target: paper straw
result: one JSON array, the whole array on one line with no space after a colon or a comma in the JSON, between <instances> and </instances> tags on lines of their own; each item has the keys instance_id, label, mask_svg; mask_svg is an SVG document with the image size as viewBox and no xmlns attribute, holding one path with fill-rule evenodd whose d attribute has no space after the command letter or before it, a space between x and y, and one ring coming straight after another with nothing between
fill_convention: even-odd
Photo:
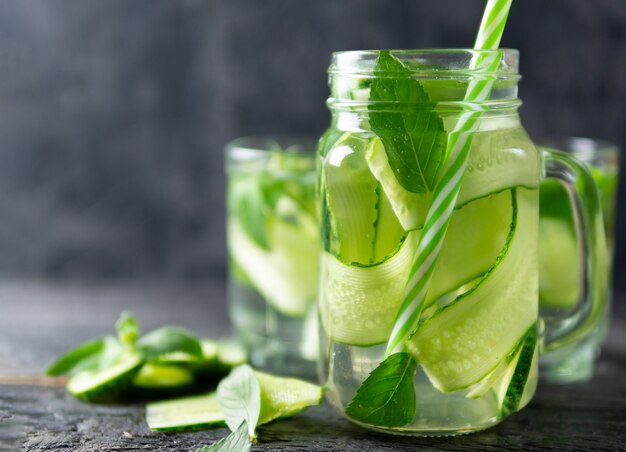
<instances>
[{"instance_id":1,"label":"paper straw","mask_svg":"<svg viewBox=\"0 0 626 452\"><path fill-rule=\"evenodd\" d=\"M395 321L387 346L385 357L403 350L405 342L417 326L436 263L458 195L467 165L473 134L484 109L481 103L490 97L494 82L494 78L471 78L464 99L464 110L448 138L446 153L447 157L443 176L435 188L415 257L410 273L403 300ZM499 46L510 8L513 0L488 0L481 23L474 48L478 50L496 50ZM501 51L480 55L472 60L471 68L477 72L494 73L499 67L501 60Z\"/></svg>"}]
</instances>

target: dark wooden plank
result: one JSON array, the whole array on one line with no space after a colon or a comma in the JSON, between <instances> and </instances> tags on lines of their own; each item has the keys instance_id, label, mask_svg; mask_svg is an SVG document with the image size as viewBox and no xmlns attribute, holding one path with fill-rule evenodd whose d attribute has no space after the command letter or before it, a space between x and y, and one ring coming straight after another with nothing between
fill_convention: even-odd
<instances>
[{"instance_id":1,"label":"dark wooden plank","mask_svg":"<svg viewBox=\"0 0 626 452\"><path fill-rule=\"evenodd\" d=\"M281 451L306 450L324 451L409 450L626 450L626 349L626 310L618 307L609 341L599 362L596 376L592 381L579 385L557 386L541 385L536 397L527 408L494 428L476 434L450 438L423 438L386 436L362 430L342 419L326 405L314 408L291 419L276 422L260 429L260 442L253 450ZM15 377L18 372L40 371L53 356L67 346L110 330L120 309L131 307L148 328L173 321L204 333L227 333L223 301L223 288L218 283L191 287L167 287L157 284L136 285L67 287L42 284L24 286L0 285L0 296L4 314L0 319L1 365ZM70 450L79 452L113 450L185 451L214 441L227 433L226 429L170 434L151 432L144 423L142 405L110 406L86 404L70 397L63 388L19 385L0 385L0 450L18 450L49 451ZM10 303L4 303L8 294L12 295Z\"/></svg>"}]
</instances>

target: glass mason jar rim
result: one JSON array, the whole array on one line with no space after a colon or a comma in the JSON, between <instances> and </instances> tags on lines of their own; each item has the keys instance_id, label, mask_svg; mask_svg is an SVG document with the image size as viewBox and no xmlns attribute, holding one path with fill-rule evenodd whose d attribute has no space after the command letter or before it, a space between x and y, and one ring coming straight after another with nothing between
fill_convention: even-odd
<instances>
[{"instance_id":1,"label":"glass mason jar rim","mask_svg":"<svg viewBox=\"0 0 626 452\"><path fill-rule=\"evenodd\" d=\"M406 49L400 50L388 49L390 53L414 71L414 77L441 75L468 77L478 73L485 74L484 68L471 68L472 61L476 59L496 55L501 56L501 63L496 71L490 73L500 79L516 80L521 78L518 72L519 66L519 51L514 49L479 50L475 49L455 49L434 48L430 49ZM379 54L383 50L352 50L333 52L332 58L328 73L332 75L346 74L361 75L373 75ZM376 71L376 75L380 76L386 73L393 74L393 72Z\"/></svg>"}]
</instances>

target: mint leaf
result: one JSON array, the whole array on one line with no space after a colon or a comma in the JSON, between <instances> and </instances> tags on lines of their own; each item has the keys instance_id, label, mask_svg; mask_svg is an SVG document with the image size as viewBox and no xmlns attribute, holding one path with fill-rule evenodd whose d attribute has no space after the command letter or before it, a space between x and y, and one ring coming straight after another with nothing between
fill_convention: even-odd
<instances>
[{"instance_id":1,"label":"mint leaf","mask_svg":"<svg viewBox=\"0 0 626 452\"><path fill-rule=\"evenodd\" d=\"M116 339L112 337L105 337L92 341L86 342L64 354L48 367L46 373L51 376L56 376L65 375L72 376L82 371L95 371L100 370L108 366L118 357L122 350L122 347Z\"/></svg>"},{"instance_id":2,"label":"mint leaf","mask_svg":"<svg viewBox=\"0 0 626 452\"><path fill-rule=\"evenodd\" d=\"M122 312L115 325L116 325L117 333L120 343L131 346L135 344L136 341L139 334L139 326L137 321L133 315L126 311Z\"/></svg>"},{"instance_id":3,"label":"mint leaf","mask_svg":"<svg viewBox=\"0 0 626 452\"><path fill-rule=\"evenodd\" d=\"M225 421L229 428L234 431L245 421L247 424L248 432L250 439L254 441L256 439L255 430L259 417L261 409L261 391L259 383L255 374L251 367L244 364L236 368L224 379L219 384L217 390L219 403L224 414Z\"/></svg>"},{"instance_id":4,"label":"mint leaf","mask_svg":"<svg viewBox=\"0 0 626 452\"><path fill-rule=\"evenodd\" d=\"M262 190L260 175L246 174L237 177L229 185L230 212L234 216L248 236L260 247L264 249L268 249L268 245L265 227L265 202Z\"/></svg>"},{"instance_id":5,"label":"mint leaf","mask_svg":"<svg viewBox=\"0 0 626 452\"><path fill-rule=\"evenodd\" d=\"M409 353L396 353L385 359L370 375L359 388L355 396L346 409L346 414L353 419L371 425L389 427L398 427L408 424L416 415L416 406L414 380L417 364Z\"/></svg>"},{"instance_id":6,"label":"mint leaf","mask_svg":"<svg viewBox=\"0 0 626 452\"><path fill-rule=\"evenodd\" d=\"M239 427L226 437L213 444L210 446L204 446L201 448L195 450L195 452L248 452L251 448L251 443L248 437L248 427L246 421L243 421Z\"/></svg>"},{"instance_id":7,"label":"mint leaf","mask_svg":"<svg viewBox=\"0 0 626 452\"><path fill-rule=\"evenodd\" d=\"M375 77L371 83L369 114L371 128L382 140L391 166L398 181L406 190L417 193L425 193L433 191L444 159L447 141L447 135L444 129L442 120L434 110L435 106L418 80L411 78L413 73L387 51L381 51L374 72Z\"/></svg>"},{"instance_id":8,"label":"mint leaf","mask_svg":"<svg viewBox=\"0 0 626 452\"><path fill-rule=\"evenodd\" d=\"M137 341L137 349L144 359L148 360L152 360L169 353L180 352L187 354L193 357L202 358L202 348L198 339L185 329L177 327L161 327L145 335Z\"/></svg>"}]
</instances>

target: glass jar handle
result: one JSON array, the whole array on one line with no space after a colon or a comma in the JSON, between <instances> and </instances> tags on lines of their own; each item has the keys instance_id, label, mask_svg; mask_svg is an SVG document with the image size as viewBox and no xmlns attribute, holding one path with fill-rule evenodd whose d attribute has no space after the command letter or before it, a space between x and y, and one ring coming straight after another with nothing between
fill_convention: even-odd
<instances>
[{"instance_id":1,"label":"glass jar handle","mask_svg":"<svg viewBox=\"0 0 626 452\"><path fill-rule=\"evenodd\" d=\"M544 342L542 352L548 352L576 342L588 336L601 319L606 308L608 284L606 239L598 190L594 180L586 166L566 153L542 148L542 154L546 177L559 180L566 190L571 204L579 251L579 294L577 306L563 318L544 318L545 324Z\"/></svg>"}]
</instances>

